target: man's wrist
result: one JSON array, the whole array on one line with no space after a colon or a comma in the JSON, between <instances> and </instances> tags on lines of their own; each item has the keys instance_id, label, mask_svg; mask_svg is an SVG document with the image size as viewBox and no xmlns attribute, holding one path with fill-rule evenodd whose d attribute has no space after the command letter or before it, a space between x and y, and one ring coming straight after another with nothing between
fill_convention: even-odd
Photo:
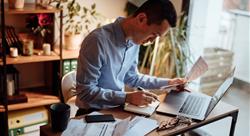
<instances>
[{"instance_id":1,"label":"man's wrist","mask_svg":"<svg viewBox=\"0 0 250 136\"><path fill-rule=\"evenodd\" d=\"M125 102L125 103L129 103L131 98L130 97L130 93L126 93Z\"/></svg>"}]
</instances>

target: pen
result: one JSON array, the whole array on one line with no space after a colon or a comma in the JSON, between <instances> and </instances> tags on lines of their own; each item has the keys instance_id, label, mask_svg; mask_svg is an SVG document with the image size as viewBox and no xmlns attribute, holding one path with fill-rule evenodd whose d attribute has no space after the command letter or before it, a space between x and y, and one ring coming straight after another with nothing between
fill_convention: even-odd
<instances>
[{"instance_id":1,"label":"pen","mask_svg":"<svg viewBox=\"0 0 250 136\"><path fill-rule=\"evenodd\" d=\"M137 89L142 91L145 92L145 89L139 86L138 85Z\"/></svg>"},{"instance_id":2,"label":"pen","mask_svg":"<svg viewBox=\"0 0 250 136\"><path fill-rule=\"evenodd\" d=\"M143 91L143 92L148 92L145 89L140 86L137 87L137 89ZM155 95L155 97L153 97L155 100L159 101L159 99L157 98L157 95ZM156 97L156 98L155 98Z\"/></svg>"}]
</instances>

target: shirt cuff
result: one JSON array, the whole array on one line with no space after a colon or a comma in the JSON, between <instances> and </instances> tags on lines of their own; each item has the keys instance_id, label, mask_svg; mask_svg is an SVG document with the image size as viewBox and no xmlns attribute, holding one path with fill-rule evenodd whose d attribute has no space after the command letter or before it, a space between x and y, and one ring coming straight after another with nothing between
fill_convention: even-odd
<instances>
[{"instance_id":1,"label":"shirt cuff","mask_svg":"<svg viewBox=\"0 0 250 136\"><path fill-rule=\"evenodd\" d=\"M125 92L117 91L116 90L114 95L116 96L114 96L115 100L114 101L118 104L120 105L125 104L126 94Z\"/></svg>"},{"instance_id":2,"label":"shirt cuff","mask_svg":"<svg viewBox=\"0 0 250 136\"><path fill-rule=\"evenodd\" d=\"M157 78L158 80L157 84L158 82L158 87L167 86L168 84L168 80L170 79L166 78Z\"/></svg>"}]
</instances>

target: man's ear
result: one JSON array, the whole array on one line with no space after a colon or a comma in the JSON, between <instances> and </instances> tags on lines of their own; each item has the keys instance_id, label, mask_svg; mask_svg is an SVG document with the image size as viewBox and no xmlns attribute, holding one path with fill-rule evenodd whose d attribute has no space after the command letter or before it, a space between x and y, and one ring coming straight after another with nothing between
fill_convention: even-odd
<instances>
[{"instance_id":1,"label":"man's ear","mask_svg":"<svg viewBox=\"0 0 250 136\"><path fill-rule=\"evenodd\" d=\"M138 23L141 24L142 23L147 24L147 15L144 13L139 13L136 17Z\"/></svg>"}]
</instances>

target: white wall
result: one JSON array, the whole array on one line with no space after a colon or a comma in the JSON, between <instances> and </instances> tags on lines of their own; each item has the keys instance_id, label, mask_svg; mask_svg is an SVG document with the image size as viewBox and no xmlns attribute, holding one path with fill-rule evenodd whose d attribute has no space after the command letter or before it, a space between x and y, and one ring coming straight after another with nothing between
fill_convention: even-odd
<instances>
[{"instance_id":1,"label":"white wall","mask_svg":"<svg viewBox=\"0 0 250 136\"><path fill-rule=\"evenodd\" d=\"M247 82L250 83L250 60L250 39L249 41L250 37L250 14L247 16L239 14L236 14L235 17L235 30L233 38L232 49L234 52L234 63L236 66L236 71L235 76L239 79Z\"/></svg>"},{"instance_id":2,"label":"white wall","mask_svg":"<svg viewBox=\"0 0 250 136\"><path fill-rule=\"evenodd\" d=\"M192 52L195 58L201 55L202 53L204 42L204 34L206 26L206 22L207 18L206 17L208 13L208 1L200 0L190 0L191 4L190 5L191 8L190 9L188 27L188 41Z\"/></svg>"},{"instance_id":3,"label":"white wall","mask_svg":"<svg viewBox=\"0 0 250 136\"><path fill-rule=\"evenodd\" d=\"M191 0L191 5L192 9L190 9L190 15L188 36L190 46L192 51L195 58L201 55L205 47L231 47L226 49L230 49L235 53L234 60L236 66L236 70L235 77L246 82L250 83L249 63L249 48L250 44L249 39L250 39L249 32L250 32L249 27L250 23L249 18L237 16L235 22L236 22L233 30L231 26L227 31L232 34L230 38L223 38L227 40L223 42L230 45L222 45L221 39L223 39L220 33L222 17L223 9L222 11L223 4L223 0L206 0L208 1L200 0ZM229 23L234 23L233 21Z\"/></svg>"},{"instance_id":4,"label":"white wall","mask_svg":"<svg viewBox=\"0 0 250 136\"><path fill-rule=\"evenodd\" d=\"M119 16L124 16L126 15L125 11L125 7L127 0L80 0L81 3L85 5L86 3L86 5L90 5L94 3L96 3L97 12L101 13L101 14L110 19L117 18Z\"/></svg>"}]
</instances>

